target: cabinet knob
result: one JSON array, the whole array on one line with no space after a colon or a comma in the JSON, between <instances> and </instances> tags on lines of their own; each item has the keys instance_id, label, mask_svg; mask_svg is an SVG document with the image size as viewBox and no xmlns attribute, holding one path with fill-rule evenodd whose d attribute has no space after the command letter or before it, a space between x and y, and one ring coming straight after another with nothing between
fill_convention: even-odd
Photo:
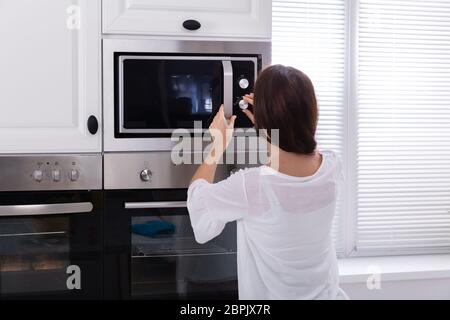
<instances>
[{"instance_id":1,"label":"cabinet knob","mask_svg":"<svg viewBox=\"0 0 450 320\"><path fill-rule=\"evenodd\" d=\"M188 30L193 31L199 30L201 27L201 23L199 21L195 20L187 20L183 22L183 27Z\"/></svg>"},{"instance_id":2,"label":"cabinet knob","mask_svg":"<svg viewBox=\"0 0 450 320\"><path fill-rule=\"evenodd\" d=\"M97 118L94 116L90 116L87 123L88 131L93 135L94 135L98 132L99 126L99 124Z\"/></svg>"}]
</instances>

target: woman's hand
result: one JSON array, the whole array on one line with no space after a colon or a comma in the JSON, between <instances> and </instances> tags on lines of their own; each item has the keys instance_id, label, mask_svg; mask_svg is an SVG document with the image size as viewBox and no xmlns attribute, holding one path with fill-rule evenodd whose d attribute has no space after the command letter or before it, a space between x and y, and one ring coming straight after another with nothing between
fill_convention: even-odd
<instances>
[{"instance_id":1,"label":"woman's hand","mask_svg":"<svg viewBox=\"0 0 450 320\"><path fill-rule=\"evenodd\" d=\"M224 106L222 105L217 113L210 126L209 130L213 140L212 147L207 157L202 165L197 170L192 179L191 183L199 179L203 179L211 183L213 183L217 166L219 161L229 144L233 135L236 116L232 116L228 123L225 117Z\"/></svg>"},{"instance_id":2,"label":"woman's hand","mask_svg":"<svg viewBox=\"0 0 450 320\"><path fill-rule=\"evenodd\" d=\"M254 95L253 93L249 95L246 95L243 97L244 101L253 106L254 106ZM247 109L243 109L245 110L242 110L251 121L254 125L255 123L255 121L253 113L249 110Z\"/></svg>"},{"instance_id":3,"label":"woman's hand","mask_svg":"<svg viewBox=\"0 0 450 320\"><path fill-rule=\"evenodd\" d=\"M209 128L209 130L213 140L213 146L212 150L214 153L213 157L217 160L224 153L228 146L232 138L234 130L234 124L237 116L232 116L228 122L225 117L224 110L224 106L222 105L216 115L214 119Z\"/></svg>"}]
</instances>

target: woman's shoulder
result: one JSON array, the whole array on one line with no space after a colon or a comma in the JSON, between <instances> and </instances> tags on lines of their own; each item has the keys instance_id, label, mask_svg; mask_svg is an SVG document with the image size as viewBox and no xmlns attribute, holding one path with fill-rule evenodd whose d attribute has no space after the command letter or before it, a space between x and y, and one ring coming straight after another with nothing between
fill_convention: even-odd
<instances>
[{"instance_id":1,"label":"woman's shoulder","mask_svg":"<svg viewBox=\"0 0 450 320\"><path fill-rule=\"evenodd\" d=\"M334 159L338 160L339 158L336 152L330 149L325 149L323 150L319 150L319 152L322 156L327 157L330 159Z\"/></svg>"},{"instance_id":2,"label":"woman's shoulder","mask_svg":"<svg viewBox=\"0 0 450 320\"><path fill-rule=\"evenodd\" d=\"M270 167L265 165L259 166L242 168L233 171L229 178L235 181L239 180L244 181L251 181L255 180L259 181L261 177L272 176L284 176L277 171ZM323 158L323 162L317 173L310 177L304 177L307 178L317 178L323 175L331 172L338 173L342 170L342 166L340 158L336 152L330 149L319 150L319 152ZM303 179L301 178L291 177L294 179Z\"/></svg>"},{"instance_id":3,"label":"woman's shoulder","mask_svg":"<svg viewBox=\"0 0 450 320\"><path fill-rule=\"evenodd\" d=\"M322 154L323 158L323 164L324 170L323 170L325 174L330 174L334 176L338 180L342 179L342 171L343 169L341 160L339 156L335 151L331 150L319 150L320 154Z\"/></svg>"},{"instance_id":4,"label":"woman's shoulder","mask_svg":"<svg viewBox=\"0 0 450 320\"><path fill-rule=\"evenodd\" d=\"M340 167L341 165L341 160L337 153L335 151L328 149L324 149L326 150L319 150L319 152L322 156L323 157L323 161L327 162L329 164L333 164Z\"/></svg>"}]
</instances>

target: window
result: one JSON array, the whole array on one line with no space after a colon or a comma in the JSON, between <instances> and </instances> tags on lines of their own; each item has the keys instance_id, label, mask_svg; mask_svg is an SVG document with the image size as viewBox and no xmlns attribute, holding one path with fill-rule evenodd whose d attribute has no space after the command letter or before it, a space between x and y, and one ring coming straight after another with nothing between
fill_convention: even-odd
<instances>
[{"instance_id":1,"label":"window","mask_svg":"<svg viewBox=\"0 0 450 320\"><path fill-rule=\"evenodd\" d=\"M273 63L280 63L297 67L309 75L315 84L320 106L320 119L318 138L320 147L334 149L342 158L346 172L346 189L340 200L334 230L336 246L341 255L365 255L450 252L450 0L430 1L408 0L273 0Z\"/></svg>"},{"instance_id":2,"label":"window","mask_svg":"<svg viewBox=\"0 0 450 320\"><path fill-rule=\"evenodd\" d=\"M358 158L357 179L357 249L362 252L387 251L428 251L450 246L450 1L387 1L361 0L359 4L357 111L357 154Z\"/></svg>"}]
</instances>

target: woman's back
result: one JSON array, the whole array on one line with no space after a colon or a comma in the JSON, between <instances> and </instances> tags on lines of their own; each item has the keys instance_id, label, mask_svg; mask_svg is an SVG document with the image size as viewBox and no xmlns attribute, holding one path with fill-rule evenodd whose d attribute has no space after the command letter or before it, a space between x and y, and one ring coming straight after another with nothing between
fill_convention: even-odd
<instances>
[{"instance_id":1,"label":"woman's back","mask_svg":"<svg viewBox=\"0 0 450 320\"><path fill-rule=\"evenodd\" d=\"M228 221L237 220L238 236L238 263L239 295L241 299L335 299L338 293L338 277L336 257L331 238L331 228L335 209L337 188L340 175L340 167L336 156L331 152L324 152L321 167L311 176L302 178L285 175L265 166L241 171L221 183L209 184L201 180L190 187L188 204L192 223L197 239L201 242L207 241L219 234Z\"/></svg>"}]
</instances>

